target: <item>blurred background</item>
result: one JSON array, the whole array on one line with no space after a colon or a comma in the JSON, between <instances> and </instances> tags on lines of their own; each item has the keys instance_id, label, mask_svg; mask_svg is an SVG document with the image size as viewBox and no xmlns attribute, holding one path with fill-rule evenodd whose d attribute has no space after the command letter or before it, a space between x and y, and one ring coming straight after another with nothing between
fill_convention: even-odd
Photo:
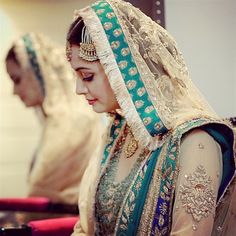
<instances>
[{"instance_id":1,"label":"blurred background","mask_svg":"<svg viewBox=\"0 0 236 236\"><path fill-rule=\"evenodd\" d=\"M65 44L65 36L73 15L73 11L94 2L90 0L0 0L0 197L15 197L25 196L27 189L27 176L29 163L37 145L41 130L38 120L33 109L26 108L17 96L13 96L12 91L12 83L8 78L5 68L4 60L7 51L11 45L12 41L22 34L28 31L42 32L58 43ZM182 51L193 81L219 115L223 117L227 117L236 116L236 48L235 44L236 40L236 0L164 0L160 1L144 0L133 0L132 2L141 8L155 20L164 25L169 32L173 35Z\"/></svg>"}]
</instances>

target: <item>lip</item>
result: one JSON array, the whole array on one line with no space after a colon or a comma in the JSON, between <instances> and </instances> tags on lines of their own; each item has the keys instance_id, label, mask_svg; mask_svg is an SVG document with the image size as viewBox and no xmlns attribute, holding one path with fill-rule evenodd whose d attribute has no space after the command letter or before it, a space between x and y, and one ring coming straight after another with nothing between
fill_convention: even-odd
<instances>
[{"instance_id":1,"label":"lip","mask_svg":"<svg viewBox=\"0 0 236 236\"><path fill-rule=\"evenodd\" d=\"M89 104L90 105L94 105L94 103L98 100L96 99L87 99L87 100Z\"/></svg>"}]
</instances>

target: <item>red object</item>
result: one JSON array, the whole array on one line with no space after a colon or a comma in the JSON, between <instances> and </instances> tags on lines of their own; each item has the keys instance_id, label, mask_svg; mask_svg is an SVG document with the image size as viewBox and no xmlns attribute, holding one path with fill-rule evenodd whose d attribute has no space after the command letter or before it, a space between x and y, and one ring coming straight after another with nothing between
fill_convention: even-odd
<instances>
[{"instance_id":1,"label":"red object","mask_svg":"<svg viewBox=\"0 0 236 236\"><path fill-rule=\"evenodd\" d=\"M60 218L43 220L31 221L27 224L30 228L31 226L32 236L69 236L72 234L74 225L75 225L79 218L77 217L67 217L65 218Z\"/></svg>"},{"instance_id":2,"label":"red object","mask_svg":"<svg viewBox=\"0 0 236 236\"><path fill-rule=\"evenodd\" d=\"M50 202L48 198L40 197L30 197L26 198L0 198L0 210L15 211L37 211L35 212L41 211L45 211L48 209Z\"/></svg>"}]
</instances>

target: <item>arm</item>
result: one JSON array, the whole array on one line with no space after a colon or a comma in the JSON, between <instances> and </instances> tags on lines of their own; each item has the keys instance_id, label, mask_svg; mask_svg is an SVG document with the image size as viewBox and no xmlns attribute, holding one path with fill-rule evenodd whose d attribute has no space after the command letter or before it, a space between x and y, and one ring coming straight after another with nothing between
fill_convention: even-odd
<instances>
[{"instance_id":1,"label":"arm","mask_svg":"<svg viewBox=\"0 0 236 236\"><path fill-rule=\"evenodd\" d=\"M218 144L212 137L205 132L197 128L185 136L182 141L180 151L180 167L179 174L176 185L176 193L173 211L171 236L194 236L196 235L207 236L211 235L213 225L218 189L221 181L222 171L222 159L220 146Z\"/></svg>"}]
</instances>

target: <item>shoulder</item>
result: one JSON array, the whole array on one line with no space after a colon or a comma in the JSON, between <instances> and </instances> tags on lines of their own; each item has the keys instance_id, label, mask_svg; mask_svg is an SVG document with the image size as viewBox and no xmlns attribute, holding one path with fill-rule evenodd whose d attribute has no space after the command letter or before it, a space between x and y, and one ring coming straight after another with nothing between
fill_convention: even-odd
<instances>
[{"instance_id":1,"label":"shoulder","mask_svg":"<svg viewBox=\"0 0 236 236\"><path fill-rule=\"evenodd\" d=\"M221 150L220 146L211 135L204 131L199 128L190 131L183 136L181 140L180 149L180 159L185 160L191 156L196 161L197 159L202 161L203 162L211 160L216 160L216 157L219 161L220 159L221 154Z\"/></svg>"},{"instance_id":2,"label":"shoulder","mask_svg":"<svg viewBox=\"0 0 236 236\"><path fill-rule=\"evenodd\" d=\"M205 131L199 128L198 128L191 130L183 135L182 139L181 140L181 146L183 146L191 144L191 146L193 146L197 144L199 146L198 144L203 143L201 144L206 144L214 146L219 146L218 144L212 136Z\"/></svg>"}]
</instances>

